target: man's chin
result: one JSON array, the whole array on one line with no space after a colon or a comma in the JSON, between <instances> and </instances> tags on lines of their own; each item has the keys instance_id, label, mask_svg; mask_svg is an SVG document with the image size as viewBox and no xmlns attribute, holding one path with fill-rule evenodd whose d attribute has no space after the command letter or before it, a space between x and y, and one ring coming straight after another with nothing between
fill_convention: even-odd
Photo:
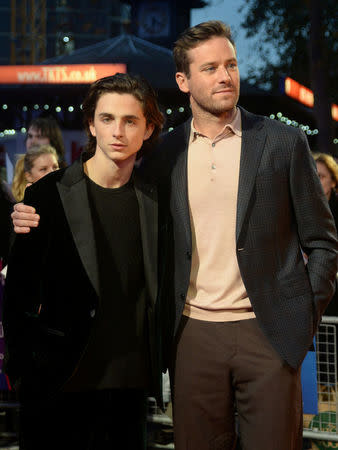
<instances>
[{"instance_id":1,"label":"man's chin","mask_svg":"<svg viewBox=\"0 0 338 450\"><path fill-rule=\"evenodd\" d=\"M216 116L221 116L225 113L231 113L235 110L236 104L232 102L231 103L227 102L224 102L224 103L217 105L218 106L214 105L212 106L214 107L210 108L209 113L210 113Z\"/></svg>"}]
</instances>

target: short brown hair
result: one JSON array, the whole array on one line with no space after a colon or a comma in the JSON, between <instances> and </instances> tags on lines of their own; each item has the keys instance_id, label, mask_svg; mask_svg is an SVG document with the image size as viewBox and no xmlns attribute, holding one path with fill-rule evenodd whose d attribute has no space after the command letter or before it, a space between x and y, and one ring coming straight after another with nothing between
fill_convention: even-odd
<instances>
[{"instance_id":1,"label":"short brown hair","mask_svg":"<svg viewBox=\"0 0 338 450\"><path fill-rule=\"evenodd\" d=\"M207 21L187 29L181 34L176 42L175 41L173 52L174 60L176 65L176 69L178 72L182 72L186 74L189 79L190 75L190 62L188 56L188 50L195 48L203 42L215 37L223 37L229 40L235 49L235 44L231 34L231 27L220 21Z\"/></svg>"},{"instance_id":2,"label":"short brown hair","mask_svg":"<svg viewBox=\"0 0 338 450\"><path fill-rule=\"evenodd\" d=\"M110 93L131 94L141 103L147 126L151 124L154 126L154 131L148 140L144 141L142 148L137 154L137 159L145 153L152 148L160 133L164 122L163 114L160 112L155 92L146 80L138 76L133 76L129 74L117 73L117 74L100 79L96 81L91 85L82 105L83 117L85 130L87 134L88 140L86 147L88 153L95 153L96 147L96 137L92 136L89 127L94 118L96 108L98 101L103 94Z\"/></svg>"}]
</instances>

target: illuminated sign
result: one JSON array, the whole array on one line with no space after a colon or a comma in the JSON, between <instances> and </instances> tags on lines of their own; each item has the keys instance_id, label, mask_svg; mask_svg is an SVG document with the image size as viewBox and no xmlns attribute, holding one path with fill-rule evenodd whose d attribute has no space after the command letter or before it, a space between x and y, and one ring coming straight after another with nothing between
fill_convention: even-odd
<instances>
[{"instance_id":1,"label":"illuminated sign","mask_svg":"<svg viewBox=\"0 0 338 450\"><path fill-rule=\"evenodd\" d=\"M70 64L68 65L38 65L0 66L0 83L3 84L88 84L93 82L100 78L113 75L116 73L126 73L126 64Z\"/></svg>"},{"instance_id":2,"label":"illuminated sign","mask_svg":"<svg viewBox=\"0 0 338 450\"><path fill-rule=\"evenodd\" d=\"M314 96L312 91L289 77L285 77L284 87L285 93L289 96L309 107L314 107ZM338 121L338 105L332 104L331 110L332 116L334 120Z\"/></svg>"},{"instance_id":3,"label":"illuminated sign","mask_svg":"<svg viewBox=\"0 0 338 450\"><path fill-rule=\"evenodd\" d=\"M337 121L338 121L338 105L334 104L332 104L331 108L332 118Z\"/></svg>"}]
</instances>

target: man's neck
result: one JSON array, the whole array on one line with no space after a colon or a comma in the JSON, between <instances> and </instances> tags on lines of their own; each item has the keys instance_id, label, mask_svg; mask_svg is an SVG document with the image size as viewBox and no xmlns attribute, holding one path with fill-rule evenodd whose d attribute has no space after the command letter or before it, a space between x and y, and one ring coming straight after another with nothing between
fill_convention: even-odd
<instances>
[{"instance_id":1,"label":"man's neck","mask_svg":"<svg viewBox=\"0 0 338 450\"><path fill-rule=\"evenodd\" d=\"M84 171L89 178L97 184L105 188L118 188L126 184L130 180L134 166L135 158L130 159L117 163L111 160L108 160L95 152L95 155L84 163Z\"/></svg>"},{"instance_id":2,"label":"man's neck","mask_svg":"<svg viewBox=\"0 0 338 450\"><path fill-rule=\"evenodd\" d=\"M214 139L223 129L226 125L232 122L235 116L236 112L236 107L232 110L226 111L220 115L215 115L208 112L197 109L192 107L193 118L193 122L194 126L198 132L210 138L210 139Z\"/></svg>"}]
</instances>

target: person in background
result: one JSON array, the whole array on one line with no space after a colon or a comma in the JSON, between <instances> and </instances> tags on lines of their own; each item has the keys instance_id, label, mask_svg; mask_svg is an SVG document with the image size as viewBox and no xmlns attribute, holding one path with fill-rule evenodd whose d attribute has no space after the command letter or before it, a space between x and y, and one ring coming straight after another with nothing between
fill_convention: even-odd
<instances>
[{"instance_id":1,"label":"person in background","mask_svg":"<svg viewBox=\"0 0 338 450\"><path fill-rule=\"evenodd\" d=\"M29 125L25 141L26 149L27 150L33 146L47 144L53 146L56 150L58 157L60 167L66 167L65 158L65 152L61 129L60 128L56 120L52 117L39 117L32 120Z\"/></svg>"},{"instance_id":2,"label":"person in background","mask_svg":"<svg viewBox=\"0 0 338 450\"><path fill-rule=\"evenodd\" d=\"M20 155L16 163L12 185L12 192L14 197L17 202L21 202L24 197L24 193L27 185L35 182L49 173L59 169L58 156L55 148L48 144L30 146L25 154Z\"/></svg>"},{"instance_id":3,"label":"person in background","mask_svg":"<svg viewBox=\"0 0 338 450\"><path fill-rule=\"evenodd\" d=\"M328 201L331 212L335 221L336 228L338 229L338 202L337 191L336 191L338 183L338 165L334 158L331 155L323 153L314 153L314 158L316 162L317 171L324 193ZM331 317L338 317L338 299L337 278L336 281L336 291L331 301L325 310L325 315ZM323 360L322 353L320 353L320 358L321 370L323 374L332 372ZM338 370L338 328L335 324L336 330L336 370ZM330 382L332 388L337 389L334 385L335 381L333 374L330 374L328 381ZM329 355L329 363L332 363L332 355ZM320 378L325 381L324 375Z\"/></svg>"},{"instance_id":4,"label":"person in background","mask_svg":"<svg viewBox=\"0 0 338 450\"><path fill-rule=\"evenodd\" d=\"M25 450L86 449L144 450L146 445L146 399L148 395L160 396L160 372L158 360L156 323L158 232L157 186L144 183L135 170L136 159L143 153L152 149L162 128L163 118L158 106L155 93L145 80L126 74L117 74L92 83L83 104L83 112L88 141L86 151L70 166L50 174L26 189L25 202L35 207L41 215L40 225L29 234L17 235L10 254L6 281L3 319L6 350L4 371L19 392L21 404L20 441Z\"/></svg>"},{"instance_id":5,"label":"person in background","mask_svg":"<svg viewBox=\"0 0 338 450\"><path fill-rule=\"evenodd\" d=\"M316 162L317 170L322 186L325 195L329 203L330 209L335 221L336 228L338 229L338 198L337 194L338 176L338 165L334 158L331 155L323 153L314 153L314 158Z\"/></svg>"}]
</instances>

